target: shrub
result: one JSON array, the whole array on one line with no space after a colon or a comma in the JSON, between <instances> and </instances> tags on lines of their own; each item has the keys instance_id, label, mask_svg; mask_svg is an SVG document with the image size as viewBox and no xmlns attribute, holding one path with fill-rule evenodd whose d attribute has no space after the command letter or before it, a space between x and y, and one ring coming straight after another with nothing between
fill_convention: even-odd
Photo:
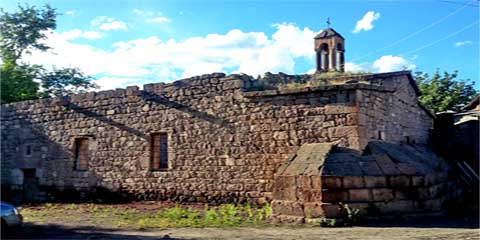
<instances>
[{"instance_id":1,"label":"shrub","mask_svg":"<svg viewBox=\"0 0 480 240\"><path fill-rule=\"evenodd\" d=\"M360 211L359 209L351 208L350 207L348 204L344 204L340 203L340 206L341 214L344 225L349 226L351 226L359 223L363 217L360 213Z\"/></svg>"}]
</instances>

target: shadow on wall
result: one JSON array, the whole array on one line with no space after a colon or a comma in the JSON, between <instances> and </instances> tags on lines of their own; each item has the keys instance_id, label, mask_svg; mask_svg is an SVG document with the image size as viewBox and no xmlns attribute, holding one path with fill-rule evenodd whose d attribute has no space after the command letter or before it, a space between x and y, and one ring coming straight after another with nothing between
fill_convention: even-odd
<instances>
[{"instance_id":1,"label":"shadow on wall","mask_svg":"<svg viewBox=\"0 0 480 240\"><path fill-rule=\"evenodd\" d=\"M172 108L183 112L191 115L195 117L211 123L220 126L224 128L231 129L231 127L228 122L223 119L217 117L194 109L187 105L174 101L172 101L165 97L149 92L143 91L141 96L145 101L150 102L156 104L162 105L168 108Z\"/></svg>"},{"instance_id":2,"label":"shadow on wall","mask_svg":"<svg viewBox=\"0 0 480 240\"><path fill-rule=\"evenodd\" d=\"M216 125L220 126L224 128L231 129L231 127L228 122L223 119L217 117L194 109L187 105L175 101L171 101L165 97L152 93L143 91L140 96L144 101L164 106L171 109L175 109ZM104 115L86 109L76 104L69 101L63 103L64 107L68 109L76 112L81 113L88 117L101 121L109 125L117 128L121 130L126 131L139 137L147 140L147 135L143 132L120 123L109 118Z\"/></svg>"},{"instance_id":3,"label":"shadow on wall","mask_svg":"<svg viewBox=\"0 0 480 240\"><path fill-rule=\"evenodd\" d=\"M17 112L16 115L23 117L14 126L10 125L2 132L1 150L2 162L1 160L2 176L1 197L2 201L17 203L38 202L47 200L57 202L76 202L87 201L117 203L133 200L133 196L129 195L120 189L109 189L102 186L97 186L102 184L102 177L96 174L95 171L88 171L87 175L82 172L74 170L74 160L69 146L62 145L52 140L43 132L45 128L26 120L29 117ZM88 182L88 186L80 187L76 184L80 181ZM30 150L29 155L24 151L24 145L28 145ZM26 176L26 172L31 172L30 176Z\"/></svg>"},{"instance_id":4,"label":"shadow on wall","mask_svg":"<svg viewBox=\"0 0 480 240\"><path fill-rule=\"evenodd\" d=\"M72 151L68 145L68 138L77 137L73 135L65 136L65 133L59 133L57 138L65 144L59 144L44 133L48 127L37 125L29 121L30 116L26 113L21 113L9 106L4 106L2 114L13 111L13 115L19 116L19 122L11 123L2 137L2 167L3 171L2 186L2 199L12 202L35 202L37 198L46 200L63 202L80 201L96 199L100 202L115 202L120 197L127 201L133 199L142 199L147 196L134 196L122 190L120 185L117 190L111 191L107 188L97 185L102 185L102 176L97 175L94 171L88 171L87 175L75 172ZM206 113L198 111L186 105L173 101L161 96L143 91L141 97L144 101L174 109L187 113L195 117L220 126L224 128L231 129L230 125L224 120ZM147 140L147 134L141 131L114 120L102 114L89 110L69 101L66 97L60 104L68 110L83 114L85 117L94 119ZM27 189L22 173L23 169L33 170L35 181L35 190ZM32 151L34 155L26 157L22 148L24 144L33 146ZM75 187L79 181L90 182L89 186L81 188ZM146 192L147 195L156 195L155 192ZM167 193L166 198L176 197ZM33 197L26 198L26 194ZM11 172L17 172L14 176Z\"/></svg>"}]
</instances>

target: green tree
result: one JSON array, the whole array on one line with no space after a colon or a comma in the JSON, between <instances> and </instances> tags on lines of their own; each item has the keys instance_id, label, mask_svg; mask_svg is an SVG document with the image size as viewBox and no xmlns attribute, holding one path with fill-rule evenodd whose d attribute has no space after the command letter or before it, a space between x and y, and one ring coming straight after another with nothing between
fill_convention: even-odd
<instances>
[{"instance_id":1,"label":"green tree","mask_svg":"<svg viewBox=\"0 0 480 240\"><path fill-rule=\"evenodd\" d=\"M474 82L469 83L469 80L457 79L458 75L458 71L454 71L452 74L445 71L441 75L438 69L431 77L428 73L418 72L415 73L415 79L419 88L421 93L420 102L436 113L449 110L458 111L478 94L474 87Z\"/></svg>"},{"instance_id":2,"label":"green tree","mask_svg":"<svg viewBox=\"0 0 480 240\"><path fill-rule=\"evenodd\" d=\"M69 68L53 69L53 71L49 71L39 65L31 65L20 62L23 54L30 54L32 50L46 51L51 48L41 40L47 39L46 32L55 30L56 26L56 14L55 9L46 4L42 9L38 9L34 6L29 6L25 7L19 6L19 11L14 13L9 13L0 8L0 51L2 62L0 75L1 87L0 91L1 103L7 103L45 97L57 96L84 91L90 88L98 87L92 82L93 78L85 75L78 68Z\"/></svg>"},{"instance_id":3,"label":"green tree","mask_svg":"<svg viewBox=\"0 0 480 240\"><path fill-rule=\"evenodd\" d=\"M15 13L10 14L1 9L0 10L0 52L4 59L9 59L16 63L23 53L30 53L31 50L37 49L43 51L50 49L50 47L38 41L46 38L45 32L53 30L56 28L56 15L55 10L48 5L45 5L43 9L37 9L33 6L29 6L25 7L19 6L19 11Z\"/></svg>"},{"instance_id":4,"label":"green tree","mask_svg":"<svg viewBox=\"0 0 480 240\"><path fill-rule=\"evenodd\" d=\"M50 72L46 72L42 73L40 77L41 83L41 87L45 89L42 93L43 96L61 96L74 93L83 92L91 88L96 88L97 86L91 81L92 77L84 75L79 69L75 68L64 68L60 69L55 69Z\"/></svg>"},{"instance_id":5,"label":"green tree","mask_svg":"<svg viewBox=\"0 0 480 240\"><path fill-rule=\"evenodd\" d=\"M33 80L37 75L40 71L40 67L37 65L32 66L28 65L21 64L21 65L14 64L11 60L6 60L1 67L0 77L1 103L5 103L35 99L38 98L39 84Z\"/></svg>"}]
</instances>

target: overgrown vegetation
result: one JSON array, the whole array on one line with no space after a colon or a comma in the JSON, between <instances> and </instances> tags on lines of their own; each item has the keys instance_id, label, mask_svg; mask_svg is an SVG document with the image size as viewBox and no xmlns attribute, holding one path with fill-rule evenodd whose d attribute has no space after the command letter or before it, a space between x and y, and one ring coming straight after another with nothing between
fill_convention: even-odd
<instances>
[{"instance_id":1,"label":"overgrown vegetation","mask_svg":"<svg viewBox=\"0 0 480 240\"><path fill-rule=\"evenodd\" d=\"M124 209L110 206L106 206L91 204L46 204L41 207L22 208L22 213L25 217L25 221L43 222L56 217L61 217L61 221L70 222L74 223L76 219L68 219L74 216L83 218L76 220L84 223L97 224L101 224L104 226L121 227L142 229L155 228L199 227L242 227L247 226L254 227L268 224L272 211L271 206L267 204L260 208L247 205L224 204L219 206L189 207L179 205L161 210L143 211L136 209Z\"/></svg>"},{"instance_id":2,"label":"overgrown vegetation","mask_svg":"<svg viewBox=\"0 0 480 240\"><path fill-rule=\"evenodd\" d=\"M323 86L326 84L326 80L331 78L340 77L357 76L359 75L372 74L368 72L324 72L322 73L316 74L308 81L302 83L300 82L295 82L284 84L279 84L278 88L281 90L290 89L299 89L309 87L316 87Z\"/></svg>"},{"instance_id":3,"label":"overgrown vegetation","mask_svg":"<svg viewBox=\"0 0 480 240\"><path fill-rule=\"evenodd\" d=\"M355 208L350 207L348 204L339 203L339 209L341 214L339 219L329 219L325 218L320 220L319 225L325 227L330 227L351 226L358 225L362 221L364 216L360 213L360 210Z\"/></svg>"},{"instance_id":4,"label":"overgrown vegetation","mask_svg":"<svg viewBox=\"0 0 480 240\"><path fill-rule=\"evenodd\" d=\"M363 217L360 213L360 211L359 209L351 208L348 204L344 204L340 203L340 205L341 215L343 220L343 224L347 226L352 226L357 224L361 221Z\"/></svg>"}]
</instances>

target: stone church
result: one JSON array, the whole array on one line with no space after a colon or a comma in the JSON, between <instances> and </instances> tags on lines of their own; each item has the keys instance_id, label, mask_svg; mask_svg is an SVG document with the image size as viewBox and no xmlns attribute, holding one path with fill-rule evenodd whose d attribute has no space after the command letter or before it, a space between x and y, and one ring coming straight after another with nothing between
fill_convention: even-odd
<instances>
[{"instance_id":1,"label":"stone church","mask_svg":"<svg viewBox=\"0 0 480 240\"><path fill-rule=\"evenodd\" d=\"M135 85L120 89L70 95L65 97L44 99L1 105L1 189L22 190L26 199L48 198L50 192L74 190L84 195L102 189L121 193L126 197L144 200L171 200L181 202L202 202L215 204L225 202L272 203L274 216L299 219L339 216L338 202L347 203L367 214L372 209L381 214L438 211L445 196L447 187L444 163L425 147L433 124L433 115L418 102L419 91L409 71L357 75L344 72L345 39L333 29L327 27L314 38L317 72L310 75L266 74L258 79L242 74L226 75L222 73L207 74L173 82L145 84L142 90Z\"/></svg>"}]
</instances>

